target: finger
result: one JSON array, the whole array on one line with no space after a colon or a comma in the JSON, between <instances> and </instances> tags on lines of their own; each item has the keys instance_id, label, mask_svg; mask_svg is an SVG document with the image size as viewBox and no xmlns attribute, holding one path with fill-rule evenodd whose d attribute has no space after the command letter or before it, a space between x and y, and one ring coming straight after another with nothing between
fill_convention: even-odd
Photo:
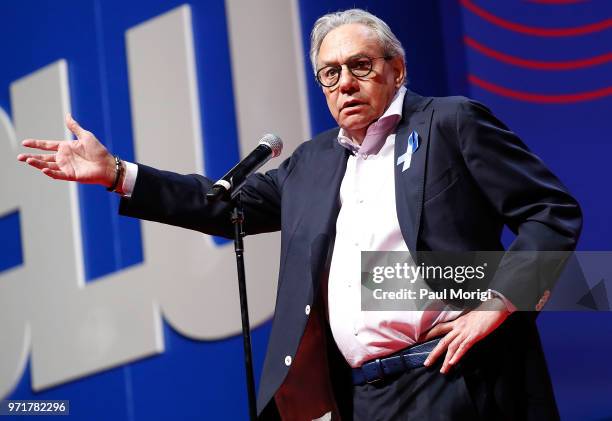
<instances>
[{"instance_id":1,"label":"finger","mask_svg":"<svg viewBox=\"0 0 612 421\"><path fill-rule=\"evenodd\" d=\"M438 324L431 329L427 332L424 338L424 342L432 339L446 334L452 330L454 326L452 320L451 322L447 322L439 324Z\"/></svg>"},{"instance_id":2,"label":"finger","mask_svg":"<svg viewBox=\"0 0 612 421\"><path fill-rule=\"evenodd\" d=\"M61 141L53 140L26 139L22 141L22 145L26 147L33 148L50 151L57 151L59 147Z\"/></svg>"},{"instance_id":3,"label":"finger","mask_svg":"<svg viewBox=\"0 0 612 421\"><path fill-rule=\"evenodd\" d=\"M427 358L424 363L425 366L429 366L433 364L446 350L448 346L454 339L459 333L455 331L451 331L444 336L437 345L431 352Z\"/></svg>"},{"instance_id":4,"label":"finger","mask_svg":"<svg viewBox=\"0 0 612 421\"><path fill-rule=\"evenodd\" d=\"M58 170L60 169L57 163L53 162L48 162L32 158L28 158L26 162L27 164L32 166L33 167L40 169L48 168L52 170Z\"/></svg>"},{"instance_id":5,"label":"finger","mask_svg":"<svg viewBox=\"0 0 612 421\"><path fill-rule=\"evenodd\" d=\"M450 360L449 359L449 364L452 366L457 364L465 354L477 341L470 337L466 337L461 343Z\"/></svg>"},{"instance_id":6,"label":"finger","mask_svg":"<svg viewBox=\"0 0 612 421\"><path fill-rule=\"evenodd\" d=\"M85 131L79 124L72 116L69 112L66 116L66 125L71 132L78 138L79 138L83 135Z\"/></svg>"},{"instance_id":7,"label":"finger","mask_svg":"<svg viewBox=\"0 0 612 421\"><path fill-rule=\"evenodd\" d=\"M441 368L439 373L446 374L449 370L451 366L450 362L453 357L461 346L465 339L464 335L459 334L455 338L448 346L446 354Z\"/></svg>"},{"instance_id":8,"label":"finger","mask_svg":"<svg viewBox=\"0 0 612 421\"><path fill-rule=\"evenodd\" d=\"M55 162L56 158L56 154L19 154L17 157L18 160L24 162L31 158L47 162Z\"/></svg>"},{"instance_id":9,"label":"finger","mask_svg":"<svg viewBox=\"0 0 612 421\"><path fill-rule=\"evenodd\" d=\"M54 170L52 170L48 168L44 168L45 169L42 169L43 174L44 174L54 179L61 180L70 181L71 179L69 176L62 171Z\"/></svg>"}]
</instances>

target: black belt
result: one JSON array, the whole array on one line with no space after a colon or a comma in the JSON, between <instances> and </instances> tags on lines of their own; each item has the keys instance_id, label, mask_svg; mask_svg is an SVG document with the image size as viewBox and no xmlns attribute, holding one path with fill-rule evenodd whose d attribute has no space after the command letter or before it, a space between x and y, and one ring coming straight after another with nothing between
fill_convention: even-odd
<instances>
[{"instance_id":1,"label":"black belt","mask_svg":"<svg viewBox=\"0 0 612 421\"><path fill-rule=\"evenodd\" d=\"M353 385L362 385L366 383L373 383L384 380L385 377L404 372L410 369L423 366L424 361L442 338L437 338L426 342L414 345L392 356L377 359L364 363L361 367L352 369Z\"/></svg>"}]
</instances>

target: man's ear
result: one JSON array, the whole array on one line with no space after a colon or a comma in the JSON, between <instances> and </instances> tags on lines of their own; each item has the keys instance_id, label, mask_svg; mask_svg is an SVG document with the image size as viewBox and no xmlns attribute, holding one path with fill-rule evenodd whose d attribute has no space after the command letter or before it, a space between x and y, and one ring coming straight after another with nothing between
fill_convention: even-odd
<instances>
[{"instance_id":1,"label":"man's ear","mask_svg":"<svg viewBox=\"0 0 612 421\"><path fill-rule=\"evenodd\" d=\"M406 69L404 61L401 56L396 56L391 59L391 63L394 73L394 80L396 88L398 88L403 85L406 75Z\"/></svg>"}]
</instances>

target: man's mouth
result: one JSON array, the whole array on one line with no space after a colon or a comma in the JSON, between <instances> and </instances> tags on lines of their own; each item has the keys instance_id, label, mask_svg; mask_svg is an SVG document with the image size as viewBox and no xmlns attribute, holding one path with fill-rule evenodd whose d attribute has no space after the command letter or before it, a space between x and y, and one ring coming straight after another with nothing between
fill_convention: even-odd
<instances>
[{"instance_id":1,"label":"man's mouth","mask_svg":"<svg viewBox=\"0 0 612 421\"><path fill-rule=\"evenodd\" d=\"M343 104L341 110L345 110L357 107L364 104L363 102L356 100L352 100Z\"/></svg>"}]
</instances>

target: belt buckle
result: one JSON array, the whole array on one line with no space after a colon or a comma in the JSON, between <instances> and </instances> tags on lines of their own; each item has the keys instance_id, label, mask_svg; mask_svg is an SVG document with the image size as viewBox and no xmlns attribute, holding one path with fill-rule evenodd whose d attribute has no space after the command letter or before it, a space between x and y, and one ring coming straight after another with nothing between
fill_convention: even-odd
<instances>
[{"instance_id":1,"label":"belt buckle","mask_svg":"<svg viewBox=\"0 0 612 421\"><path fill-rule=\"evenodd\" d=\"M364 370L364 375L367 384L374 384L376 383L384 380L384 373L380 359L381 358L378 358L371 362L372 365L373 363L377 370L378 377L369 378L368 374L367 376L368 371Z\"/></svg>"}]
</instances>

